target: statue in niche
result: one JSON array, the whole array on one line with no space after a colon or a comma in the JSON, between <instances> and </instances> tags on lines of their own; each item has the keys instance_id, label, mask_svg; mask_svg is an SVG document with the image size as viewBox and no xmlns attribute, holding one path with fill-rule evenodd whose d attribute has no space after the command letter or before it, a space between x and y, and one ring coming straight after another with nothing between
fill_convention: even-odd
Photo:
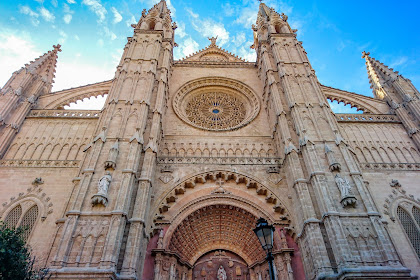
<instances>
[{"instance_id":1,"label":"statue in niche","mask_svg":"<svg viewBox=\"0 0 420 280\"><path fill-rule=\"evenodd\" d=\"M107 193L108 195L108 189L112 179L111 173L108 171L106 171L104 176L102 176L98 183L98 192L92 198L92 205L103 204L101 205L107 206L108 202L108 198Z\"/></svg>"},{"instance_id":2,"label":"statue in niche","mask_svg":"<svg viewBox=\"0 0 420 280\"><path fill-rule=\"evenodd\" d=\"M340 191L341 195L341 203L343 207L352 206L354 207L356 203L356 198L352 193L352 188L348 180L343 178L338 174L335 177L335 179L336 183Z\"/></svg>"},{"instance_id":3,"label":"statue in niche","mask_svg":"<svg viewBox=\"0 0 420 280\"><path fill-rule=\"evenodd\" d=\"M227 275L225 270L223 266L221 264L220 266L217 273L217 280L227 280Z\"/></svg>"}]
</instances>

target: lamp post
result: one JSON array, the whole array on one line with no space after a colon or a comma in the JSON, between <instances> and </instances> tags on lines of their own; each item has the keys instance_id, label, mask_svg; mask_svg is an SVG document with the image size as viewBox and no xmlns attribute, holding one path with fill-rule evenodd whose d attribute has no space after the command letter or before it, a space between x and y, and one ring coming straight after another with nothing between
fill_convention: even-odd
<instances>
[{"instance_id":1,"label":"lamp post","mask_svg":"<svg viewBox=\"0 0 420 280\"><path fill-rule=\"evenodd\" d=\"M274 227L273 225L269 225L267 221L263 218L258 218L256 228L253 230L257 236L263 248L267 253L267 255L266 260L267 260L269 264L269 268L270 280L275 280L276 278L275 277L273 265L273 261L274 259L272 254L273 244L273 237Z\"/></svg>"}]
</instances>

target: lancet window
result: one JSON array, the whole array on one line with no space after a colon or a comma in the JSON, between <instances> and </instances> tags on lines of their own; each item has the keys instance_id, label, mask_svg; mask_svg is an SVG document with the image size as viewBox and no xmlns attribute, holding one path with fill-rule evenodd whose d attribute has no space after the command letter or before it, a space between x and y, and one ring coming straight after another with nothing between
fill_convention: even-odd
<instances>
[{"instance_id":1,"label":"lancet window","mask_svg":"<svg viewBox=\"0 0 420 280\"><path fill-rule=\"evenodd\" d=\"M418 257L420 258L420 210L414 206L411 211L407 211L404 207L398 206L397 210L397 214L400 221L411 243L415 250Z\"/></svg>"},{"instance_id":2,"label":"lancet window","mask_svg":"<svg viewBox=\"0 0 420 280\"><path fill-rule=\"evenodd\" d=\"M5 225L11 228L21 227L25 227L26 229L23 235L24 240L27 241L33 229L38 218L39 212L38 206L39 205L35 204L29 207L25 207L27 211L23 211L23 207L20 203L9 212L4 220Z\"/></svg>"}]
</instances>

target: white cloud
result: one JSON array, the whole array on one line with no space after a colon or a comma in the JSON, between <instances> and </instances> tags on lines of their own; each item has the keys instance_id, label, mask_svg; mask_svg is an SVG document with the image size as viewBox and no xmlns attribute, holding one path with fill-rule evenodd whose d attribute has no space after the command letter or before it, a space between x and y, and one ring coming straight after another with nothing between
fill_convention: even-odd
<instances>
[{"instance_id":1,"label":"white cloud","mask_svg":"<svg viewBox=\"0 0 420 280\"><path fill-rule=\"evenodd\" d=\"M192 17L197 19L199 16L198 14L194 13L191 9L187 8L185 10L191 15L189 16L193 16Z\"/></svg>"},{"instance_id":2,"label":"white cloud","mask_svg":"<svg viewBox=\"0 0 420 280\"><path fill-rule=\"evenodd\" d=\"M74 35L74 39L78 41L80 40L80 39L78 35Z\"/></svg>"},{"instance_id":3,"label":"white cloud","mask_svg":"<svg viewBox=\"0 0 420 280\"><path fill-rule=\"evenodd\" d=\"M59 31L60 39L59 37L58 41L60 44L64 44L64 43L66 40L68 36L64 31L60 30Z\"/></svg>"},{"instance_id":4,"label":"white cloud","mask_svg":"<svg viewBox=\"0 0 420 280\"><path fill-rule=\"evenodd\" d=\"M100 0L83 0L82 3L83 4L89 7L89 9L97 15L98 19L98 23L100 23L104 21L105 19L105 15L107 14L107 10L104 8L100 2Z\"/></svg>"},{"instance_id":5,"label":"white cloud","mask_svg":"<svg viewBox=\"0 0 420 280\"><path fill-rule=\"evenodd\" d=\"M185 23L181 21L177 24L178 26L177 30L176 28L175 34L179 36L180 38L184 38L187 35L185 31Z\"/></svg>"},{"instance_id":6,"label":"white cloud","mask_svg":"<svg viewBox=\"0 0 420 280\"><path fill-rule=\"evenodd\" d=\"M44 0L34 0L37 2L41 4L43 4Z\"/></svg>"},{"instance_id":7,"label":"white cloud","mask_svg":"<svg viewBox=\"0 0 420 280\"><path fill-rule=\"evenodd\" d=\"M127 27L131 27L131 24L136 24L137 22L134 16L135 15L131 15L131 16L132 17L125 21L125 22L127 26Z\"/></svg>"},{"instance_id":8,"label":"white cloud","mask_svg":"<svg viewBox=\"0 0 420 280\"><path fill-rule=\"evenodd\" d=\"M247 61L253 62L256 61L256 54L255 50L249 48L254 43L249 41L250 42L246 42L240 49L239 48L238 55Z\"/></svg>"},{"instance_id":9,"label":"white cloud","mask_svg":"<svg viewBox=\"0 0 420 280\"><path fill-rule=\"evenodd\" d=\"M234 23L241 24L246 28L249 28L253 25L251 24L255 24L257 19L257 10L252 8L246 7L240 11L240 15L239 16L235 21Z\"/></svg>"},{"instance_id":10,"label":"white cloud","mask_svg":"<svg viewBox=\"0 0 420 280\"><path fill-rule=\"evenodd\" d=\"M55 18L54 14L53 14L45 8L44 7L40 7L38 10L41 16L45 21L49 22L53 22L55 19Z\"/></svg>"},{"instance_id":11,"label":"white cloud","mask_svg":"<svg viewBox=\"0 0 420 280\"><path fill-rule=\"evenodd\" d=\"M191 22L193 28L203 36L206 37L213 37L217 36L218 38L218 45L222 46L228 42L229 40L229 33L225 28L223 23L217 22L211 19L206 19L202 20L200 19L198 14L194 13L191 9L186 9L187 11L191 16L192 17Z\"/></svg>"},{"instance_id":12,"label":"white cloud","mask_svg":"<svg viewBox=\"0 0 420 280\"><path fill-rule=\"evenodd\" d=\"M408 60L408 57L404 56L402 57L400 57L395 60L389 65L390 68L394 68L401 65L405 64Z\"/></svg>"},{"instance_id":13,"label":"white cloud","mask_svg":"<svg viewBox=\"0 0 420 280\"><path fill-rule=\"evenodd\" d=\"M66 3L73 4L77 3L73 0L65 0L68 2Z\"/></svg>"},{"instance_id":14,"label":"white cloud","mask_svg":"<svg viewBox=\"0 0 420 280\"><path fill-rule=\"evenodd\" d=\"M104 43L103 39L99 39L97 42L97 45L101 47L103 47Z\"/></svg>"},{"instance_id":15,"label":"white cloud","mask_svg":"<svg viewBox=\"0 0 420 280\"><path fill-rule=\"evenodd\" d=\"M246 36L244 32L240 32L235 36L233 37L232 42L233 42L235 46L239 47L239 46L243 45L243 44L246 40Z\"/></svg>"},{"instance_id":16,"label":"white cloud","mask_svg":"<svg viewBox=\"0 0 420 280\"><path fill-rule=\"evenodd\" d=\"M58 1L56 0L51 0L51 4L55 7L59 6L58 5Z\"/></svg>"},{"instance_id":17,"label":"white cloud","mask_svg":"<svg viewBox=\"0 0 420 280\"><path fill-rule=\"evenodd\" d=\"M28 6L20 6L19 8L19 12L26 15L29 15L31 19L31 23L35 26L38 26L39 22L38 17L40 16L35 12Z\"/></svg>"},{"instance_id":18,"label":"white cloud","mask_svg":"<svg viewBox=\"0 0 420 280\"><path fill-rule=\"evenodd\" d=\"M0 34L0 41L2 42L0 45L0 59L2 66L0 69L0 88L4 85L11 76L13 72L18 70L30 61L32 61L36 58L43 54L42 52L35 47L34 43L30 40L28 35L21 35L14 31L7 30L3 28Z\"/></svg>"},{"instance_id":19,"label":"white cloud","mask_svg":"<svg viewBox=\"0 0 420 280\"><path fill-rule=\"evenodd\" d=\"M111 10L114 16L113 23L115 24L121 22L123 18L122 17L122 16L115 7L111 7Z\"/></svg>"},{"instance_id":20,"label":"white cloud","mask_svg":"<svg viewBox=\"0 0 420 280\"><path fill-rule=\"evenodd\" d=\"M181 59L183 57L190 55L199 50L199 44L190 37L188 37L180 43L178 47L174 49L174 59L177 60Z\"/></svg>"},{"instance_id":21,"label":"white cloud","mask_svg":"<svg viewBox=\"0 0 420 280\"><path fill-rule=\"evenodd\" d=\"M235 10L230 3L225 3L227 4L222 4L222 8L225 16L229 16L228 17L233 15Z\"/></svg>"},{"instance_id":22,"label":"white cloud","mask_svg":"<svg viewBox=\"0 0 420 280\"><path fill-rule=\"evenodd\" d=\"M108 27L104 27L103 29L104 33L105 36L112 40L115 40L117 38L116 34L111 31Z\"/></svg>"},{"instance_id":23,"label":"white cloud","mask_svg":"<svg viewBox=\"0 0 420 280\"><path fill-rule=\"evenodd\" d=\"M63 17L63 21L67 24L69 24L70 23L72 19L72 15L70 14L65 14Z\"/></svg>"}]
</instances>

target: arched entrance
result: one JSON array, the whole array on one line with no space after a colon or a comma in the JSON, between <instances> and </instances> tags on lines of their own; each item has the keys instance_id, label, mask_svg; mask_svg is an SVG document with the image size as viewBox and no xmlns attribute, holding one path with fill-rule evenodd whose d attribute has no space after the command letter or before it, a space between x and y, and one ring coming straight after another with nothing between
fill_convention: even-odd
<instances>
[{"instance_id":1,"label":"arched entrance","mask_svg":"<svg viewBox=\"0 0 420 280\"><path fill-rule=\"evenodd\" d=\"M238 206L234 206L227 203L205 205L191 212L176 225L173 225L165 231L161 231L158 242L158 248L154 250L155 260L154 279L207 280L256 280L265 279L268 275L268 266L265 259L266 255L253 231L258 215ZM291 269L291 256L293 249L288 248L285 236L276 230L274 241L274 249L275 263L277 270L278 279L293 280L293 273Z\"/></svg>"},{"instance_id":2,"label":"arched entrance","mask_svg":"<svg viewBox=\"0 0 420 280\"><path fill-rule=\"evenodd\" d=\"M226 277L226 279L245 280L250 280L249 268L247 264L241 257L234 253L229 251L220 250L216 250L207 253L199 258L194 265L193 272L193 279L216 279Z\"/></svg>"}]
</instances>

